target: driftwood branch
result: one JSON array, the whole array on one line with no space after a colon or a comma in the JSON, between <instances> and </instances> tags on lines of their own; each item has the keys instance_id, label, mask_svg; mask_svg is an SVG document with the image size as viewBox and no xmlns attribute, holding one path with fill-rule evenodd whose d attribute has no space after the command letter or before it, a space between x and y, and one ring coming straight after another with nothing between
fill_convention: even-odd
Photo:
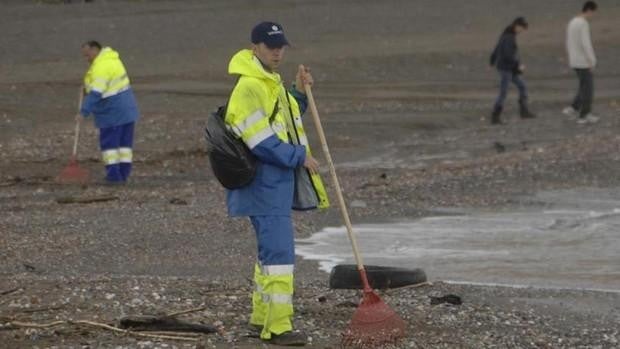
<instances>
[{"instance_id":1,"label":"driftwood branch","mask_svg":"<svg viewBox=\"0 0 620 349\"><path fill-rule=\"evenodd\" d=\"M119 200L119 197L115 196L109 196L87 197L74 197L68 196L70 197L66 197L56 198L56 202L60 204L73 204L75 203L84 204L102 202L110 201Z\"/></svg>"},{"instance_id":2,"label":"driftwood branch","mask_svg":"<svg viewBox=\"0 0 620 349\"><path fill-rule=\"evenodd\" d=\"M23 290L21 287L15 287L17 288L7 289L9 290L0 291L0 296L8 295Z\"/></svg>"},{"instance_id":3,"label":"driftwood branch","mask_svg":"<svg viewBox=\"0 0 620 349\"><path fill-rule=\"evenodd\" d=\"M53 310L58 310L64 308L64 305L59 305L57 306L49 306L36 308L32 308L24 309L17 312L21 313L30 313L43 312Z\"/></svg>"},{"instance_id":4,"label":"driftwood branch","mask_svg":"<svg viewBox=\"0 0 620 349\"><path fill-rule=\"evenodd\" d=\"M179 336L179 332L169 331L141 331L141 333L155 335ZM196 337L196 338L200 337L204 335L203 333L191 332L183 332L182 336L192 337Z\"/></svg>"},{"instance_id":5,"label":"driftwood branch","mask_svg":"<svg viewBox=\"0 0 620 349\"><path fill-rule=\"evenodd\" d=\"M194 333L191 337L185 336L179 336L164 334L153 334L136 332L116 327L101 323L84 320L78 320L76 321L56 321L42 324L36 323L13 321L3 325L0 325L0 330L11 330L23 328L33 328L44 329L66 325L80 325L100 328L115 332L138 337L152 338L173 340L197 342L199 340Z\"/></svg>"},{"instance_id":6,"label":"driftwood branch","mask_svg":"<svg viewBox=\"0 0 620 349\"><path fill-rule=\"evenodd\" d=\"M217 332L217 328L213 326L207 325L190 323L166 316L157 316L142 315L138 316L127 316L120 319L119 323L119 327L125 329L130 329L136 331L169 331L182 332L215 333Z\"/></svg>"},{"instance_id":7,"label":"driftwood branch","mask_svg":"<svg viewBox=\"0 0 620 349\"><path fill-rule=\"evenodd\" d=\"M85 320L75 321L72 323L78 324L101 328L116 332L135 336L153 338L168 339L173 340L194 341L194 342L199 340L197 338L177 336L165 335L161 335L142 333L132 331L112 326L106 324L88 321Z\"/></svg>"},{"instance_id":8,"label":"driftwood branch","mask_svg":"<svg viewBox=\"0 0 620 349\"><path fill-rule=\"evenodd\" d=\"M5 291L4 292L1 296L14 294L17 293L23 292L25 290L22 288L16 288L18 289L14 289ZM0 305L2 305L9 302L11 299L11 297L8 297L0 301Z\"/></svg>"},{"instance_id":9,"label":"driftwood branch","mask_svg":"<svg viewBox=\"0 0 620 349\"><path fill-rule=\"evenodd\" d=\"M202 311L207 309L207 307L203 306L201 307L195 308L181 311L169 313L165 316L168 317L175 317L181 315Z\"/></svg>"},{"instance_id":10,"label":"driftwood branch","mask_svg":"<svg viewBox=\"0 0 620 349\"><path fill-rule=\"evenodd\" d=\"M426 281L420 283L402 286L401 287L393 288L386 290L386 293L393 292L391 291L396 291L405 289L416 288L427 286L433 286L433 283L428 281Z\"/></svg>"},{"instance_id":11,"label":"driftwood branch","mask_svg":"<svg viewBox=\"0 0 620 349\"><path fill-rule=\"evenodd\" d=\"M65 321L56 321L49 323L42 323L44 324L15 321L13 321L4 325L0 325L0 330L9 330L21 328L36 328L43 329L63 325L68 323Z\"/></svg>"}]
</instances>

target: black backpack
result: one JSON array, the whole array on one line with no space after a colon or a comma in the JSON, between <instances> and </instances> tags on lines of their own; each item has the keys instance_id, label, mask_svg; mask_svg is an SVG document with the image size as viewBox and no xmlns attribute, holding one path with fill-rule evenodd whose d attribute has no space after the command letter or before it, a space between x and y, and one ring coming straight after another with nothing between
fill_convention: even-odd
<instances>
[{"instance_id":1,"label":"black backpack","mask_svg":"<svg viewBox=\"0 0 620 349\"><path fill-rule=\"evenodd\" d=\"M240 137L239 137L227 127L225 120L227 105L218 107L217 111L209 115L205 132L205 137L207 144L207 152L214 175L223 186L228 189L237 189L245 186L251 183L256 175L257 165L257 160L250 150ZM277 100L270 119L270 124L275 117L278 109L278 101Z\"/></svg>"},{"instance_id":2,"label":"black backpack","mask_svg":"<svg viewBox=\"0 0 620 349\"><path fill-rule=\"evenodd\" d=\"M248 185L254 179L256 172L256 158L242 140L235 134L227 128L224 120L226 113L226 106L220 106L218 110L210 115L207 121L207 125L205 131L205 136L207 143L207 152L213 173L220 183L227 189L236 189Z\"/></svg>"}]
</instances>

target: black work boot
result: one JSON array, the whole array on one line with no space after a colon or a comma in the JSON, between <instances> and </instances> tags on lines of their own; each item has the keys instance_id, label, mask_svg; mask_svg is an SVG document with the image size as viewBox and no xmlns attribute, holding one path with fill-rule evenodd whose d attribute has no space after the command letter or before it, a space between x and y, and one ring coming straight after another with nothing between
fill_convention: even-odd
<instances>
[{"instance_id":1,"label":"black work boot","mask_svg":"<svg viewBox=\"0 0 620 349\"><path fill-rule=\"evenodd\" d=\"M496 125L503 124L503 123L500 117L502 112L502 107L494 107L494 108L491 115L491 124Z\"/></svg>"},{"instance_id":2,"label":"black work boot","mask_svg":"<svg viewBox=\"0 0 620 349\"><path fill-rule=\"evenodd\" d=\"M260 338L260 335L263 329L263 327L262 325L252 324L248 324L247 329L248 333L247 336L253 338Z\"/></svg>"},{"instance_id":3,"label":"black work boot","mask_svg":"<svg viewBox=\"0 0 620 349\"><path fill-rule=\"evenodd\" d=\"M272 334L271 339L267 340L262 339L266 343L282 346L304 346L308 343L308 339L306 335L300 332L289 331L278 335Z\"/></svg>"},{"instance_id":4,"label":"black work boot","mask_svg":"<svg viewBox=\"0 0 620 349\"><path fill-rule=\"evenodd\" d=\"M520 103L520 117L523 119L531 118L535 118L537 116L529 110L526 103Z\"/></svg>"}]
</instances>

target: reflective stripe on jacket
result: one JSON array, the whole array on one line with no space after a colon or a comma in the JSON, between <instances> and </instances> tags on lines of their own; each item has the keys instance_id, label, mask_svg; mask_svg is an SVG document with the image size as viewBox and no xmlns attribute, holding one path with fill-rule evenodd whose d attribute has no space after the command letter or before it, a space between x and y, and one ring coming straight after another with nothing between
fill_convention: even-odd
<instances>
[{"instance_id":1,"label":"reflective stripe on jacket","mask_svg":"<svg viewBox=\"0 0 620 349\"><path fill-rule=\"evenodd\" d=\"M99 128L104 128L122 125L137 121L139 113L133 92L130 86L130 82L127 73L118 53L109 47L105 47L99 53L92 63L84 78L84 87L87 94L85 98L80 111L83 116L88 116L94 113L96 126Z\"/></svg>"},{"instance_id":2,"label":"reflective stripe on jacket","mask_svg":"<svg viewBox=\"0 0 620 349\"><path fill-rule=\"evenodd\" d=\"M267 72L251 50L241 50L231 60L229 66L229 74L240 75L238 83L232 93L227 107L226 122L237 135L239 135L258 159L257 173L252 183L245 187L228 191L228 213L233 216L277 215L290 215L296 190L296 180L300 184L305 181L304 189L310 187L315 198L314 204L305 205L313 200L300 200L304 205L295 208L306 209L327 207L328 203L324 188L319 176L300 178L295 173L296 169L302 167L309 147L301 142L294 141L293 133L304 134L302 122L294 122L297 128L291 128L292 122L286 120L291 118L289 110L293 112L293 118L300 115L299 106L294 97L287 97L279 74ZM278 110L273 118L269 119L278 99Z\"/></svg>"}]
</instances>

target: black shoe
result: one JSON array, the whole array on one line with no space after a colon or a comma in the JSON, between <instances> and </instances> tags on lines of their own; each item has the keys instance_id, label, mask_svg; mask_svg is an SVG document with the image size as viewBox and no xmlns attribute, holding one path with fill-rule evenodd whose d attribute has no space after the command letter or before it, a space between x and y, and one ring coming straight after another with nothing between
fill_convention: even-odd
<instances>
[{"instance_id":1,"label":"black shoe","mask_svg":"<svg viewBox=\"0 0 620 349\"><path fill-rule=\"evenodd\" d=\"M248 332L247 337L252 338L260 338L260 335L263 329L263 327L262 325L250 324L247 326L247 330Z\"/></svg>"},{"instance_id":2,"label":"black shoe","mask_svg":"<svg viewBox=\"0 0 620 349\"><path fill-rule=\"evenodd\" d=\"M523 119L536 118L536 115L532 113L527 109L523 110L521 110L520 115L521 118Z\"/></svg>"},{"instance_id":3,"label":"black shoe","mask_svg":"<svg viewBox=\"0 0 620 349\"><path fill-rule=\"evenodd\" d=\"M520 116L522 119L535 118L536 116L534 113L530 112L530 111L526 104L521 103L520 106Z\"/></svg>"},{"instance_id":4,"label":"black shoe","mask_svg":"<svg viewBox=\"0 0 620 349\"><path fill-rule=\"evenodd\" d=\"M95 181L94 184L99 185L113 187L121 187L125 185L126 185L127 182L125 181L111 181L106 178L102 178L102 179Z\"/></svg>"},{"instance_id":5,"label":"black shoe","mask_svg":"<svg viewBox=\"0 0 620 349\"><path fill-rule=\"evenodd\" d=\"M308 343L308 339L306 335L300 332L289 331L278 335L272 334L271 339L267 340L262 339L265 342L273 345L286 346L304 346Z\"/></svg>"},{"instance_id":6,"label":"black shoe","mask_svg":"<svg viewBox=\"0 0 620 349\"><path fill-rule=\"evenodd\" d=\"M491 124L496 125L503 124L503 122L500 117L502 112L502 107L495 107L492 112L491 117Z\"/></svg>"}]
</instances>

